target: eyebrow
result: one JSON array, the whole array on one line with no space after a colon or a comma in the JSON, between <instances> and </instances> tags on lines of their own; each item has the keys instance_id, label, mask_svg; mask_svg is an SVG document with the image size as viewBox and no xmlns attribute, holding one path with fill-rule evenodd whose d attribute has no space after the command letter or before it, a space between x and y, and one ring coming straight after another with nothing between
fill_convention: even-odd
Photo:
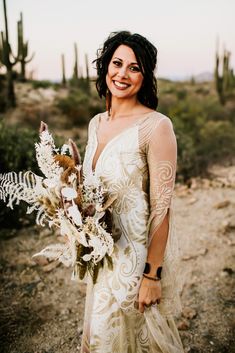
<instances>
[{"instance_id":1,"label":"eyebrow","mask_svg":"<svg viewBox=\"0 0 235 353\"><path fill-rule=\"evenodd\" d=\"M132 63L129 64L131 65L140 65L136 62L132 62ZM117 60L124 61L120 58L116 57L113 59L119 59Z\"/></svg>"}]
</instances>

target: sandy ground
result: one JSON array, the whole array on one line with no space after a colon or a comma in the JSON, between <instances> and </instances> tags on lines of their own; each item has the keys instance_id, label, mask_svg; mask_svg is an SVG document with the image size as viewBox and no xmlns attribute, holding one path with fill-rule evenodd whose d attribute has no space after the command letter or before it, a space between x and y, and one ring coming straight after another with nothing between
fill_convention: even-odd
<instances>
[{"instance_id":1,"label":"sandy ground","mask_svg":"<svg viewBox=\"0 0 235 353\"><path fill-rule=\"evenodd\" d=\"M174 203L175 207L176 227L178 232L180 244L182 271L184 279L184 284L182 292L182 301L183 311L181 316L177 318L177 322L186 352L195 353L230 353L235 352L234 325L234 308L233 304L234 292L234 249L235 241L234 237L235 227L235 187L227 178L228 174L225 169L216 182L211 183L207 180L203 182L194 181L190 188L181 185L176 188ZM13 230L5 234L5 239L1 239L1 285L0 318L1 330L0 334L1 340L0 353L74 353L80 350L85 293L85 285L70 280L72 270L59 266L53 269L54 263L43 267L36 265L31 258L33 254L52 241L53 235L46 229L42 230L36 227L25 228L17 232Z\"/></svg>"}]
</instances>

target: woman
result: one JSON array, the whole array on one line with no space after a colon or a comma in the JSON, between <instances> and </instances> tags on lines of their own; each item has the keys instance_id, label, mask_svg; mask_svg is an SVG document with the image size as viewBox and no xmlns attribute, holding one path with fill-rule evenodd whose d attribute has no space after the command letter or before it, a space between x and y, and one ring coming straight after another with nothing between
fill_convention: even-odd
<instances>
[{"instance_id":1,"label":"woman","mask_svg":"<svg viewBox=\"0 0 235 353\"><path fill-rule=\"evenodd\" d=\"M183 348L172 316L180 310L178 277L177 279L177 243L173 233L171 201L175 178L177 150L175 137L170 119L156 111L158 102L156 80L154 74L156 64L157 50L148 40L140 35L123 31L111 34L98 54L96 64L98 77L96 84L99 95L106 98L107 111L92 118L89 125L88 138L83 168L86 175L93 174L101 179L111 194L116 198L113 207L113 235L119 239L115 244L113 255L113 271L105 267L100 271L97 283L93 285L91 280L88 281L81 353L93 352L98 353L183 353Z\"/></svg>"}]
</instances>

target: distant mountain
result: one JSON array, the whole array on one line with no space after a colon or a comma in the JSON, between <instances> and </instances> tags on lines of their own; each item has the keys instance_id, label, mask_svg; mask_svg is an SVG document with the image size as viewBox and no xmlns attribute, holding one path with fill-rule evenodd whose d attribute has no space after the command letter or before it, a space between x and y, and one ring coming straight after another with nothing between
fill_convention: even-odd
<instances>
[{"instance_id":1,"label":"distant mountain","mask_svg":"<svg viewBox=\"0 0 235 353\"><path fill-rule=\"evenodd\" d=\"M194 77L194 78L197 83L206 82L210 82L214 80L214 76L213 73L209 72L204 72L195 76Z\"/></svg>"},{"instance_id":2,"label":"distant mountain","mask_svg":"<svg viewBox=\"0 0 235 353\"><path fill-rule=\"evenodd\" d=\"M159 79L165 80L169 79L171 81L179 81L181 82L186 81L190 81L192 78L193 77L195 81L195 82L200 83L205 82L209 82L213 81L214 78L213 73L209 72L203 72L199 74L194 76L179 76L173 75L175 76L160 77Z\"/></svg>"}]
</instances>

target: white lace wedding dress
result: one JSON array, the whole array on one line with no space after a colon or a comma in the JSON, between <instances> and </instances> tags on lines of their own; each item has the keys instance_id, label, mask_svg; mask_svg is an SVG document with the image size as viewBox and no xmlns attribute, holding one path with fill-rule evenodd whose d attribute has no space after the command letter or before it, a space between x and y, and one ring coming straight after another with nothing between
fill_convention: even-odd
<instances>
[{"instance_id":1,"label":"white lace wedding dress","mask_svg":"<svg viewBox=\"0 0 235 353\"><path fill-rule=\"evenodd\" d=\"M99 271L97 283L93 285L89 275L87 279L87 289L81 353L183 353L183 348L173 317L181 309L179 297L178 254L177 240L174 233L172 204L171 200L174 186L176 166L176 143L172 124L169 118L157 112L152 112L132 121L128 119L119 119L115 126L114 130L110 131L112 138L104 142L99 132L100 123L106 124L107 111L92 118L89 125L88 138L83 168L85 174L94 173L101 178L103 182L108 188L111 195L116 194L117 198L113 206L113 232L122 234L120 239L116 242L112 256L113 262L113 271L105 267ZM135 303L138 299L138 291L141 281L146 259L148 246L153 235L162 222L169 211L169 230L162 271L162 296L161 303L145 309L144 314L140 313L136 307Z\"/></svg>"}]
</instances>

